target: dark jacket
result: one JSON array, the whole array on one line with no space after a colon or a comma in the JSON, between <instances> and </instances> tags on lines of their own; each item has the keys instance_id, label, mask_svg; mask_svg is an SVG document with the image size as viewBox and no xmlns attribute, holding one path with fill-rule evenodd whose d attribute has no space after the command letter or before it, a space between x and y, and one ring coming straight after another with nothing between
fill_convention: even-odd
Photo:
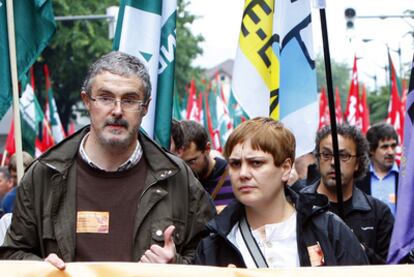
<instances>
[{"instance_id":1,"label":"dark jacket","mask_svg":"<svg viewBox=\"0 0 414 277\"><path fill-rule=\"evenodd\" d=\"M90 128L86 127L65 140L44 154L28 168L18 189L13 218L10 228L7 233L4 244L0 249L0 259L42 259L51 253L55 253L66 262L74 261L75 257L76 199L76 158L81 140ZM138 261L147 249L153 244L164 245L163 231L171 224L175 225L174 241L176 245L178 263L186 263L192 260L195 254L196 247L201 238L205 223L214 215L214 208L211 200L189 168L181 159L165 152L145 135L140 134L139 138L148 166L144 189L139 199L137 213L135 217L133 245L133 260Z\"/></svg>"},{"instance_id":2,"label":"dark jacket","mask_svg":"<svg viewBox=\"0 0 414 277\"><path fill-rule=\"evenodd\" d=\"M389 208L386 204L354 187L351 201L349 206L344 209L344 221L353 231L363 246L371 264L385 264L392 232L394 222L394 218ZM316 192L319 185L319 179L318 181L302 190L302 192L313 193L311 192Z\"/></svg>"},{"instance_id":3,"label":"dark jacket","mask_svg":"<svg viewBox=\"0 0 414 277\"><path fill-rule=\"evenodd\" d=\"M286 188L287 197L291 198L295 206L297 213L297 239L299 258L301 266L311 266L307 247L319 243L321 247L324 257L325 265L353 265L366 264L368 262L363 250L355 236L347 226L333 213L327 212L328 200L325 196L318 194L298 194L289 188ZM241 254L237 248L226 237L244 213L244 209L241 203L235 201L230 204L217 216L208 223L206 227L210 233L209 237L204 238L198 246L195 262L197 264L216 266L226 266L231 263L239 267L246 267Z\"/></svg>"}]
</instances>

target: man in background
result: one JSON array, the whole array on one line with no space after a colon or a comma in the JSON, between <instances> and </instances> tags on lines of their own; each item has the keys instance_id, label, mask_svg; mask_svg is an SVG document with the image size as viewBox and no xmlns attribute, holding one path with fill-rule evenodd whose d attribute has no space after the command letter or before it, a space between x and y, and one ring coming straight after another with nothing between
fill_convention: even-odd
<instances>
[{"instance_id":1,"label":"man in background","mask_svg":"<svg viewBox=\"0 0 414 277\"><path fill-rule=\"evenodd\" d=\"M202 125L194 121L184 120L180 122L183 129L184 136L183 151L181 157L191 168L198 178L205 189L212 197L219 211L224 205L227 205L234 197L230 180L228 173L227 162L223 159L217 156L213 158L211 151L211 142L209 141L208 134Z\"/></svg>"},{"instance_id":2,"label":"man in background","mask_svg":"<svg viewBox=\"0 0 414 277\"><path fill-rule=\"evenodd\" d=\"M9 171L7 167L3 166L1 166L0 169L0 204L1 204L4 197L13 187L13 181L11 180ZM0 216L1 218L2 211L0 211Z\"/></svg>"},{"instance_id":3,"label":"man in background","mask_svg":"<svg viewBox=\"0 0 414 277\"><path fill-rule=\"evenodd\" d=\"M365 138L359 129L354 126L344 125L337 125L338 141L338 146L340 163L342 188L343 194L343 219L347 225L351 228L359 240L365 251L371 264L384 264L386 260L394 222L394 218L388 206L381 201L371 196L364 193L355 186L355 182L364 175L369 162L368 153L368 146ZM301 192L306 192L313 193L317 192L327 196L330 202L329 210L334 213L338 214L339 207L337 197L334 159L330 125L326 126L317 133L315 144L315 154L321 178L312 184L304 188Z\"/></svg>"},{"instance_id":4,"label":"man in background","mask_svg":"<svg viewBox=\"0 0 414 277\"><path fill-rule=\"evenodd\" d=\"M18 184L17 179L17 171L16 158L16 154L13 154L10 159L9 162L8 169L10 176L10 182L12 186L12 188L4 197L2 202L1 203L1 208L4 214L5 213L11 213L13 212L16 195L17 187ZM33 157L28 153L24 151L23 152L22 154L23 158L23 167L25 171L28 167L33 161Z\"/></svg>"},{"instance_id":5,"label":"man in background","mask_svg":"<svg viewBox=\"0 0 414 277\"><path fill-rule=\"evenodd\" d=\"M379 123L370 127L366 135L369 145L369 149L370 163L369 168L364 178L357 183L357 187L366 193L373 196L387 204L390 208L393 214L395 214L399 169L395 160L396 156L396 149L398 145L398 136L392 125L385 123Z\"/></svg>"},{"instance_id":6,"label":"man in background","mask_svg":"<svg viewBox=\"0 0 414 277\"><path fill-rule=\"evenodd\" d=\"M172 119L171 126L171 137L170 148L170 152L178 156L181 156L183 151L183 143L184 137L183 130L179 121L175 119Z\"/></svg>"}]
</instances>

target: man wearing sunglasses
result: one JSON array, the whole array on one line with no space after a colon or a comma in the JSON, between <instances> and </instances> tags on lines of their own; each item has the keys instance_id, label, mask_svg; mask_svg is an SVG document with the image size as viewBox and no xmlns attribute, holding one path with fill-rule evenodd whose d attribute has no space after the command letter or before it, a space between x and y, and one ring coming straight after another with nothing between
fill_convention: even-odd
<instances>
[{"instance_id":1,"label":"man wearing sunglasses","mask_svg":"<svg viewBox=\"0 0 414 277\"><path fill-rule=\"evenodd\" d=\"M344 221L353 231L358 238L368 257L371 264L384 264L387 256L394 220L394 218L388 206L381 201L371 196L364 193L355 186L355 182L365 175L369 161L368 154L368 145L366 140L361 131L354 126L344 125L337 126L338 140L338 144L342 187L343 195ZM321 178L309 186L304 188L301 192L315 193L315 192L326 195L330 202L330 211L338 214L338 203L337 199L333 149L330 126L326 126L317 133L315 144L315 154Z\"/></svg>"}]
</instances>

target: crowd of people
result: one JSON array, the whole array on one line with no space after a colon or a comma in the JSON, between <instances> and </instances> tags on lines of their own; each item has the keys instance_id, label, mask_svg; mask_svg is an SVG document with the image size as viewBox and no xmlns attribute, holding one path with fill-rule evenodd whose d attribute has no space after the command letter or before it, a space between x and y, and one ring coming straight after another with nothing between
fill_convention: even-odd
<instances>
[{"instance_id":1,"label":"crowd of people","mask_svg":"<svg viewBox=\"0 0 414 277\"><path fill-rule=\"evenodd\" d=\"M267 117L259 117L243 122L230 134L222 154L213 150L206 131L201 124L186 120L172 122L170 150L163 149L139 129L151 99L150 77L143 63L135 57L119 52L112 52L98 59L89 69L80 95L90 117L91 124L83 128L34 160L26 159L25 174L17 185L15 160L11 160L8 168L0 168L0 196L3 216L0 220L0 259L44 260L64 271L66 262L81 261L117 261L151 263L172 263L255 268L266 267L385 264L394 221L398 179L398 167L395 161L398 136L390 125L383 123L372 126L365 137L357 127L340 124L337 130L343 203L338 203L333 147L330 126L317 131L314 151L302 157L295 157L296 137L281 123Z\"/></svg>"}]
</instances>

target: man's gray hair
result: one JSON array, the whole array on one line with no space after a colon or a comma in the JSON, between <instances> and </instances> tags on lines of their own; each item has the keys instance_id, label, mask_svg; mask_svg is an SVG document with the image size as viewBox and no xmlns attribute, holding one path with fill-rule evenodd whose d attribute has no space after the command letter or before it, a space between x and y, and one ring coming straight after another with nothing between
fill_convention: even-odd
<instances>
[{"instance_id":1,"label":"man's gray hair","mask_svg":"<svg viewBox=\"0 0 414 277\"><path fill-rule=\"evenodd\" d=\"M151 88L150 77L148 72L143 62L141 62L137 57L121 52L117 51L113 51L103 56L93 63L89 68L88 73L82 87L83 91L90 95L91 93L91 88L95 77L101 73L106 71L111 73L125 77L135 76L142 81L142 89L144 93L144 102L148 101L151 95Z\"/></svg>"}]
</instances>

